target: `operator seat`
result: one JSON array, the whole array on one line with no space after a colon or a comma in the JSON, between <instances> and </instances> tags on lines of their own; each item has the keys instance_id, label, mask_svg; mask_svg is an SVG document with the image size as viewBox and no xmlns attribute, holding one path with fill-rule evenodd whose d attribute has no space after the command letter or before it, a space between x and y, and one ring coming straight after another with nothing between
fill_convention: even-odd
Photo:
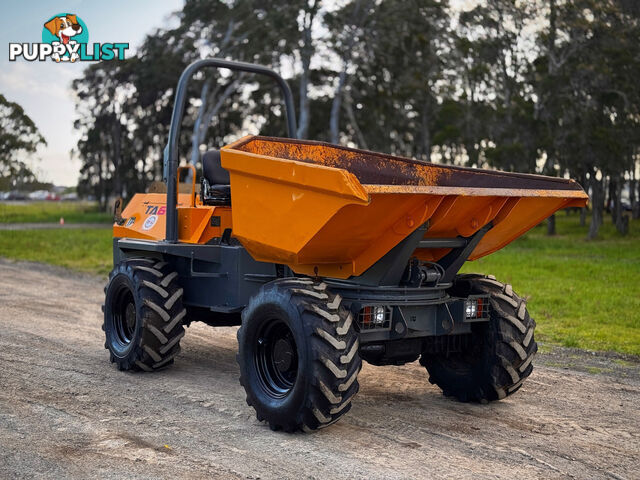
<instances>
[{"instance_id":1,"label":"operator seat","mask_svg":"<svg viewBox=\"0 0 640 480\"><path fill-rule=\"evenodd\" d=\"M227 206L231 205L230 179L228 171L221 166L221 155L219 150L210 150L202 155L202 165L203 173L202 180L201 197L203 204L208 205Z\"/></svg>"}]
</instances>

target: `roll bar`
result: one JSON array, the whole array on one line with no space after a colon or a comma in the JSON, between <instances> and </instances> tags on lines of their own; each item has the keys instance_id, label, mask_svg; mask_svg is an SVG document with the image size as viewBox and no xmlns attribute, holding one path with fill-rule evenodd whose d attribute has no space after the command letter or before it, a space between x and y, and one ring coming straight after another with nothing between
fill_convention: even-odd
<instances>
[{"instance_id":1,"label":"roll bar","mask_svg":"<svg viewBox=\"0 0 640 480\"><path fill-rule=\"evenodd\" d=\"M197 60L191 64L182 72L177 85L168 141L164 151L163 168L163 178L167 185L167 194L166 229L165 242L176 243L178 239L177 210L177 186L178 182L177 173L179 162L178 146L182 119L184 112L189 81L196 72L207 67L213 67L217 69L225 69L248 72L267 76L276 81L282 93L285 106L288 134L288 138L297 138L297 132L295 111L291 89L285 80L277 73L271 69L260 65L214 58Z\"/></svg>"}]
</instances>

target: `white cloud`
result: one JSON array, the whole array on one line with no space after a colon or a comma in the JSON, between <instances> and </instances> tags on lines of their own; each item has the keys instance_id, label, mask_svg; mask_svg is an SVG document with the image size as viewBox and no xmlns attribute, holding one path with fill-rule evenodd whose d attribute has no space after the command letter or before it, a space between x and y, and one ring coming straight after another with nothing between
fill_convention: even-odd
<instances>
[{"instance_id":1,"label":"white cloud","mask_svg":"<svg viewBox=\"0 0 640 480\"><path fill-rule=\"evenodd\" d=\"M57 64L53 64L47 61L50 65L21 62L12 62L8 67L0 72L0 87L5 92L10 91L14 93L24 93L39 96L43 95L47 98L53 97L63 99L70 99L69 85L72 79L77 76L79 72L66 71Z\"/></svg>"},{"instance_id":2,"label":"white cloud","mask_svg":"<svg viewBox=\"0 0 640 480\"><path fill-rule=\"evenodd\" d=\"M73 129L75 114L72 94L70 88L71 81L81 73L81 69L68 69L66 65L62 65L51 62L10 62L6 68L0 72L0 90L9 100L20 104L36 125L47 142L47 146L41 149L31 158L26 158L25 161L32 166L42 179L64 185L76 185L79 165L70 159L70 151L77 142L78 134Z\"/></svg>"}]
</instances>

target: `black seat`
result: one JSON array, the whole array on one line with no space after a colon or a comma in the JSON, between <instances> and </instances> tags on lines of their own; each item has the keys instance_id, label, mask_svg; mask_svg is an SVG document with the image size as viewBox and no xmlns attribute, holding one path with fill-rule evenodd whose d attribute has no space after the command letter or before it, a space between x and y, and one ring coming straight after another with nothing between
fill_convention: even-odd
<instances>
[{"instance_id":1,"label":"black seat","mask_svg":"<svg viewBox=\"0 0 640 480\"><path fill-rule=\"evenodd\" d=\"M221 155L219 150L208 150L202 157L203 175L208 181L210 185L228 185L230 184L228 171L221 166Z\"/></svg>"},{"instance_id":2,"label":"black seat","mask_svg":"<svg viewBox=\"0 0 640 480\"><path fill-rule=\"evenodd\" d=\"M203 172L201 194L203 204L208 205L220 205L225 206L231 204L230 180L228 171L221 166L221 156L219 150L210 150L202 155L202 166Z\"/></svg>"}]
</instances>

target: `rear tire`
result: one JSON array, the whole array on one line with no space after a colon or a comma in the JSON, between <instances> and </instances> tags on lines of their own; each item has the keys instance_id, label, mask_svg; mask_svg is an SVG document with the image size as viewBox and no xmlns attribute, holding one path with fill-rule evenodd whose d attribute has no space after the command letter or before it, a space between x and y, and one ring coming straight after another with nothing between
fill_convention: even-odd
<instances>
[{"instance_id":1,"label":"rear tire","mask_svg":"<svg viewBox=\"0 0 640 480\"><path fill-rule=\"evenodd\" d=\"M312 431L333 424L350 409L352 400L359 388L357 377L362 365L358 352L358 335L354 328L351 313L341 306L341 297L330 292L325 284L302 278L276 280L266 285L252 298L242 314L242 325L238 332L239 352L237 357L240 368L240 382L247 394L247 403L255 409L258 421L267 421L272 430L294 431L299 430Z\"/></svg>"},{"instance_id":2,"label":"rear tire","mask_svg":"<svg viewBox=\"0 0 640 480\"><path fill-rule=\"evenodd\" d=\"M538 347L534 338L535 322L528 314L525 300L514 293L510 285L496 281L495 277L473 274L457 275L452 294L463 296L474 294L490 294L490 322L472 324L473 336L469 350L461 353L439 354L423 354L419 362L428 369L430 376L429 381L439 386L446 396L452 396L463 402L470 401L484 402L502 399L516 392L533 370L532 361Z\"/></svg>"},{"instance_id":3,"label":"rear tire","mask_svg":"<svg viewBox=\"0 0 640 480\"><path fill-rule=\"evenodd\" d=\"M110 353L110 361L116 364L119 370L134 370L153 371L172 364L180 349L179 341L185 334L182 322L187 312L182 303L183 289L177 284L177 273L171 270L170 266L162 260L147 258L134 258L118 264L110 274L108 283L105 289L104 322L102 327L106 335L105 347Z\"/></svg>"}]
</instances>

